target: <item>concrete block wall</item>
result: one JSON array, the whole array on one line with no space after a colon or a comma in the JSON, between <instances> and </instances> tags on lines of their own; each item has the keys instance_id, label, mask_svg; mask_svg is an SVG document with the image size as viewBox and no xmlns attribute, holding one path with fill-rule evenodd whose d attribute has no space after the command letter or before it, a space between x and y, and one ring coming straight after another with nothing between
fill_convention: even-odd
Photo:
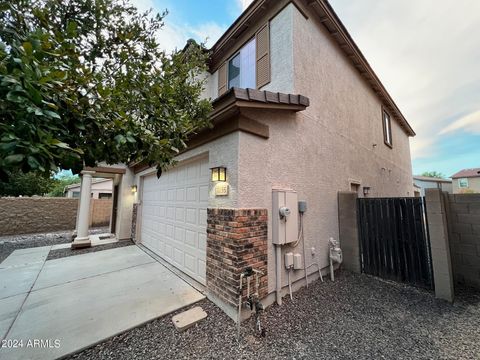
<instances>
[{"instance_id":1,"label":"concrete block wall","mask_svg":"<svg viewBox=\"0 0 480 360\"><path fill-rule=\"evenodd\" d=\"M447 196L448 202L448 221L450 237L450 247L452 255L452 262L455 282L461 284L472 286L480 289L480 194L451 194Z\"/></svg>"},{"instance_id":2,"label":"concrete block wall","mask_svg":"<svg viewBox=\"0 0 480 360\"><path fill-rule=\"evenodd\" d=\"M112 199L91 199L90 212L90 226L96 227L101 226L109 226L112 210Z\"/></svg>"},{"instance_id":3,"label":"concrete block wall","mask_svg":"<svg viewBox=\"0 0 480 360\"><path fill-rule=\"evenodd\" d=\"M0 236L35 233L52 232L66 230L74 230L76 223L76 216L78 204L78 199L64 198L53 198L31 197L15 198L0 198Z\"/></svg>"},{"instance_id":4,"label":"concrete block wall","mask_svg":"<svg viewBox=\"0 0 480 360\"><path fill-rule=\"evenodd\" d=\"M23 197L22 198L8 197L0 198L0 236L16 235L62 231L71 231L75 230L78 205L78 199L68 198ZM101 199L92 199L90 211L90 226L103 226L108 225L111 217L112 201Z\"/></svg>"}]
</instances>

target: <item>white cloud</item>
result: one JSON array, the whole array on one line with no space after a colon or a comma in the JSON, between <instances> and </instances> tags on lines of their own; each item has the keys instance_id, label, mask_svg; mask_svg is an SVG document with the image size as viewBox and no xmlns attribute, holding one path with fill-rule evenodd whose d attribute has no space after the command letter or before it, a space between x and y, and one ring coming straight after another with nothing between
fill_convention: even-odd
<instances>
[{"instance_id":1,"label":"white cloud","mask_svg":"<svg viewBox=\"0 0 480 360\"><path fill-rule=\"evenodd\" d=\"M441 130L439 134L442 135L449 133L454 132L461 130L472 133L480 134L480 110L469 114L455 121L446 127L442 130Z\"/></svg>"},{"instance_id":2,"label":"white cloud","mask_svg":"<svg viewBox=\"0 0 480 360\"><path fill-rule=\"evenodd\" d=\"M480 102L480 73L477 68L480 58L480 37L475 35L480 27L480 2L475 0L440 1L436 0L419 0L415 1L393 0L386 1L374 0L353 1L349 0L330 0L333 6L377 74L417 133L417 137L412 140L412 154L414 158L430 156L435 151L440 137L431 137L447 128L462 114L475 112ZM462 126L468 131L478 130L478 125L471 124ZM463 122L475 120L461 118Z\"/></svg>"},{"instance_id":3,"label":"white cloud","mask_svg":"<svg viewBox=\"0 0 480 360\"><path fill-rule=\"evenodd\" d=\"M206 41L207 48L213 46L217 40L222 36L226 29L226 26L222 26L214 22L208 22L190 30L193 35L195 35L195 38L201 41Z\"/></svg>"},{"instance_id":4,"label":"white cloud","mask_svg":"<svg viewBox=\"0 0 480 360\"><path fill-rule=\"evenodd\" d=\"M254 1L252 0L237 0L238 6L240 7L241 11L243 11Z\"/></svg>"},{"instance_id":5,"label":"white cloud","mask_svg":"<svg viewBox=\"0 0 480 360\"><path fill-rule=\"evenodd\" d=\"M174 21L171 15L167 15L164 21L165 25L159 32L158 39L162 48L168 51L174 50L175 48L180 49L184 47L188 39L192 38L200 42L205 42L207 47L211 47L217 41L227 28L227 25L220 24L210 21L194 26L187 23L178 22ZM139 10L144 11L151 9L155 12L161 13L164 9L156 8L155 3L151 0L132 0L132 2Z\"/></svg>"}]
</instances>

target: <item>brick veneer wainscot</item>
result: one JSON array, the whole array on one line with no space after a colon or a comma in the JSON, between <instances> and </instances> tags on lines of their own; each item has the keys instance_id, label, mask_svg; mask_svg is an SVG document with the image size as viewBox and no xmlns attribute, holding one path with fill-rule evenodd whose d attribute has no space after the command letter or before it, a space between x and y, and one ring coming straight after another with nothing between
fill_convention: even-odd
<instances>
[{"instance_id":1,"label":"brick veneer wainscot","mask_svg":"<svg viewBox=\"0 0 480 360\"><path fill-rule=\"evenodd\" d=\"M132 241L136 242L136 231L137 227L138 209L138 204L136 203L134 204L133 205L132 216L131 233L131 237Z\"/></svg>"},{"instance_id":2,"label":"brick veneer wainscot","mask_svg":"<svg viewBox=\"0 0 480 360\"><path fill-rule=\"evenodd\" d=\"M233 306L237 306L240 276L246 267L250 266L265 273L260 280L260 298L266 297L268 291L267 274L267 229L268 211L264 209L208 209L207 230L207 290L221 300ZM252 290L254 285L252 278ZM247 292L245 287L244 294Z\"/></svg>"}]
</instances>

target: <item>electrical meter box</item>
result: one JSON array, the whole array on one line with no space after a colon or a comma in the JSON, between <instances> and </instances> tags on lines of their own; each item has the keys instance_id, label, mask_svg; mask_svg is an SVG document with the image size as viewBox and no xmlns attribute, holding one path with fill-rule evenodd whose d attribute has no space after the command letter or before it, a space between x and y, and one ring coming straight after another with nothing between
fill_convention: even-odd
<instances>
[{"instance_id":1,"label":"electrical meter box","mask_svg":"<svg viewBox=\"0 0 480 360\"><path fill-rule=\"evenodd\" d=\"M273 202L272 211L272 234L273 244L282 245L296 242L298 237L298 197L296 192L292 190L274 189L272 193Z\"/></svg>"}]
</instances>

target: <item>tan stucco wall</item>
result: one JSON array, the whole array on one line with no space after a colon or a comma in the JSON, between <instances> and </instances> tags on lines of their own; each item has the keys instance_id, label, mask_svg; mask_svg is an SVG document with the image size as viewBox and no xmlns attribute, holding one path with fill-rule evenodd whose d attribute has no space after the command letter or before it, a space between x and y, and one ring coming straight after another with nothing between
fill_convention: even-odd
<instances>
[{"instance_id":1,"label":"tan stucco wall","mask_svg":"<svg viewBox=\"0 0 480 360\"><path fill-rule=\"evenodd\" d=\"M470 193L480 193L480 177L476 178L468 178L468 188L460 188L459 185L459 179L453 179L452 186L453 184L453 193L455 194Z\"/></svg>"},{"instance_id":2,"label":"tan stucco wall","mask_svg":"<svg viewBox=\"0 0 480 360\"><path fill-rule=\"evenodd\" d=\"M99 199L99 194L102 193L112 193L113 185L113 180L108 180L110 181L104 181L96 183L92 183L91 190L92 195L92 199ZM68 190L67 195L67 197L72 198L73 196L73 192L80 192L80 184L77 185L79 186L72 187Z\"/></svg>"},{"instance_id":3,"label":"tan stucco wall","mask_svg":"<svg viewBox=\"0 0 480 360\"><path fill-rule=\"evenodd\" d=\"M209 207L216 208L233 208L237 207L238 201L238 175L239 143L240 133L236 132L227 135L215 140L187 151L174 158L178 163L182 163L194 160L197 158L208 157L209 161L209 168L222 166L227 168L227 181L229 185L229 192L228 196L223 196L215 197L214 192L214 183L210 182L210 186L209 191L210 195L209 202ZM139 194L141 193L142 177L147 176L157 170L150 168L135 175L134 182L137 186L139 190ZM137 195L136 201L140 200Z\"/></svg>"},{"instance_id":4,"label":"tan stucco wall","mask_svg":"<svg viewBox=\"0 0 480 360\"><path fill-rule=\"evenodd\" d=\"M250 111L246 115L268 125L270 129L270 138L266 140L244 133L240 133L239 183L238 208L271 207L271 187L290 188L297 191L299 199L308 200L308 211L305 217L305 233L307 252L307 264L318 260L323 268L327 266L328 242L329 237L338 238L337 191L349 191L351 181L358 182L363 186L371 187L370 196L413 196L413 187L409 143L409 138L392 118L393 150L384 144L382 122L382 104L339 49L311 15L307 21L294 7L294 64L295 74L294 91L310 98L311 105L306 111L296 114L266 111ZM275 267L274 248L271 241L271 216L269 216L269 291L274 291ZM294 280L303 277L303 271L295 271ZM316 249L316 257L311 256L311 247ZM302 253L301 246L292 251ZM285 286L287 275L284 271L283 282ZM287 246L284 252L293 250ZM309 273L316 272L313 267Z\"/></svg>"}]
</instances>

